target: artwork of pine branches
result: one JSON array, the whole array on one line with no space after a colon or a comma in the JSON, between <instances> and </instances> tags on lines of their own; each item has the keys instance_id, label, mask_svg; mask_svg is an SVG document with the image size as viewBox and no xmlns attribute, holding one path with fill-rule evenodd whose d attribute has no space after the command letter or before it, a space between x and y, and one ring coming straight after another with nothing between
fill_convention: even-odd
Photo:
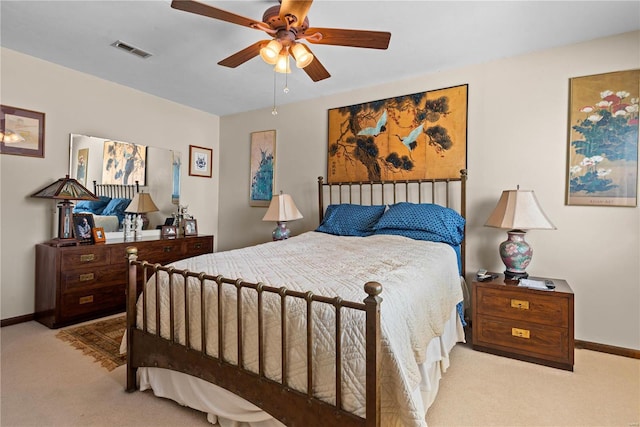
<instances>
[{"instance_id":1,"label":"artwork of pine branches","mask_svg":"<svg viewBox=\"0 0 640 427\"><path fill-rule=\"evenodd\" d=\"M567 185L567 205L612 206L637 206L638 143L639 139L639 114L640 70L631 70L573 78L570 81L569 131Z\"/></svg>"},{"instance_id":2,"label":"artwork of pine branches","mask_svg":"<svg viewBox=\"0 0 640 427\"><path fill-rule=\"evenodd\" d=\"M329 110L328 182L363 182L393 180L440 178L459 178L461 169L466 169L467 112L468 85L452 87L337 108Z\"/></svg>"},{"instance_id":3,"label":"artwork of pine branches","mask_svg":"<svg viewBox=\"0 0 640 427\"><path fill-rule=\"evenodd\" d=\"M250 206L268 206L271 200L274 189L275 173L275 146L276 130L252 132L251 135L250 160Z\"/></svg>"}]
</instances>

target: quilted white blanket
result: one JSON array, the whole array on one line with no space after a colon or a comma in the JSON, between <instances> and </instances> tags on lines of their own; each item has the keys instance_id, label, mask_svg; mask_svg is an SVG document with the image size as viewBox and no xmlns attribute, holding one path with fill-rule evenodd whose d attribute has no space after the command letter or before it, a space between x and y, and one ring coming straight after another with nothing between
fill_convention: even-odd
<instances>
[{"instance_id":1,"label":"quilted white blanket","mask_svg":"<svg viewBox=\"0 0 640 427\"><path fill-rule=\"evenodd\" d=\"M420 381L419 365L425 361L427 345L432 338L440 336L454 306L463 299L455 251L446 244L412 240L400 236L380 235L365 237L339 237L316 232L307 232L297 237L241 249L204 255L174 263L177 268L244 280L332 297L339 296L346 300L361 301L366 297L362 287L366 281L377 281L383 285L381 312L382 336L382 425L387 426L426 426L422 404L413 401L412 397ZM352 322L343 327L343 407L364 417L364 388L365 368L363 312L343 313L343 322ZM331 403L335 403L334 309L314 304L314 395ZM303 313L306 309L304 302L288 305L288 384L304 393L307 387L306 366L306 325L304 319L295 318L295 312ZM276 295L265 296L265 374L278 381L281 377L280 338L280 298ZM243 292L243 356L245 368L258 372L256 299L250 289ZM222 298L230 308L224 310L224 360L237 362L235 292L234 285L225 285ZM207 283L204 291L206 317L209 327L206 340L207 353L218 357L217 314L217 289L215 283ZM190 344L194 349L201 349L200 328L200 280L189 278ZM176 340L185 343L183 287L179 277L174 279L174 306L176 310ZM161 282L161 336L169 337L167 279ZM147 307L149 313L155 313L154 290L148 294ZM148 327L151 332L155 332L155 321L149 318ZM155 282L150 280L146 289L152 290Z\"/></svg>"}]
</instances>

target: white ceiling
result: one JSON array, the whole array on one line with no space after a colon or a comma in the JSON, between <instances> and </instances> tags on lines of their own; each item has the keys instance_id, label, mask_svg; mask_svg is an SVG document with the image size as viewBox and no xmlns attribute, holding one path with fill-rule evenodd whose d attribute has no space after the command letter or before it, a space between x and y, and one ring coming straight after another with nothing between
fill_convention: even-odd
<instances>
[{"instance_id":1,"label":"white ceiling","mask_svg":"<svg viewBox=\"0 0 640 427\"><path fill-rule=\"evenodd\" d=\"M274 96L274 74L271 67L257 57L234 69L219 66L216 62L268 36L260 31L173 9L169 0L139 1L21 1L1 0L0 4L1 46L221 116L272 106ZM364 1L315 0L309 12L310 26L387 31L392 33L388 50L365 49L308 44L333 77L314 84L304 71L294 68L287 78L288 94L283 93L284 75L278 74L277 104L281 105L418 75L427 74L640 29L640 1ZM243 1L205 1L219 8L259 21L265 9L278 3L273 0ZM117 39L153 54L149 59L142 59L111 46Z\"/></svg>"}]
</instances>

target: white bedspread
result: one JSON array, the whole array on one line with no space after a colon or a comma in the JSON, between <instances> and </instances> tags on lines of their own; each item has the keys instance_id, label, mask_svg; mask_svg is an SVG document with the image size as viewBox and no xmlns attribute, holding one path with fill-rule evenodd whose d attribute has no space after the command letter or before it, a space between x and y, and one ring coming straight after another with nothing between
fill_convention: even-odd
<instances>
[{"instance_id":1,"label":"white bedspread","mask_svg":"<svg viewBox=\"0 0 640 427\"><path fill-rule=\"evenodd\" d=\"M425 362L427 344L435 337L440 336L455 304L463 300L455 251L446 244L412 240L400 236L340 237L314 232L309 232L284 241L273 242L242 249L205 255L174 263L176 268L265 283L269 285L333 297L337 295L347 300L362 301L365 296L363 286L366 281L379 281L383 287L381 312L382 330L382 424L386 426L424 426L424 406L411 398L421 379L419 365ZM359 321L358 325L345 326L343 330L343 407L364 417L364 387L365 367L363 314L348 311L343 314L343 321ZM314 395L329 402L335 402L334 380L335 376L333 310L314 305ZM306 326L303 320L297 320L291 315L288 319L288 380L290 387L306 392ZM266 376L280 380L280 300L278 295L264 298L265 313ZM244 367L257 372L257 334L256 299L248 292L242 296L247 306L243 311ZM227 284L222 298L232 305L224 314L224 360L237 362L235 303L236 287ZM201 349L200 326L199 280L190 278L190 345L196 349ZM214 283L205 287L206 317L209 322L217 320L217 291ZM207 353L218 357L217 327L213 327L207 336ZM176 340L184 344L184 313L178 309L176 316ZM174 307L184 307L180 280L174 279ZM161 312L168 318L168 294L161 291ZM289 313L306 311L305 303L289 304ZM150 292L147 301L149 313L155 312L154 292ZM161 323L161 336L169 337L168 322L163 319ZM156 331L152 318L148 323L149 331Z\"/></svg>"}]
</instances>

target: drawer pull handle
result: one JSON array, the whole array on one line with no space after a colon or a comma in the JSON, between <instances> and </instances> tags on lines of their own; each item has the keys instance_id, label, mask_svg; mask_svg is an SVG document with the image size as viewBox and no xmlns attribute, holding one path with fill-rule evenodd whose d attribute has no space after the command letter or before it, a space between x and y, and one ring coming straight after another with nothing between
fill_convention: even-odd
<instances>
[{"instance_id":1,"label":"drawer pull handle","mask_svg":"<svg viewBox=\"0 0 640 427\"><path fill-rule=\"evenodd\" d=\"M530 331L525 329L513 328L512 329L512 336L528 339L530 339Z\"/></svg>"},{"instance_id":2,"label":"drawer pull handle","mask_svg":"<svg viewBox=\"0 0 640 427\"><path fill-rule=\"evenodd\" d=\"M172 247L168 246L163 248L164 252L170 252L172 251Z\"/></svg>"},{"instance_id":3,"label":"drawer pull handle","mask_svg":"<svg viewBox=\"0 0 640 427\"><path fill-rule=\"evenodd\" d=\"M79 276L79 280L82 281L89 281L94 279L94 273L85 273L87 274L82 274Z\"/></svg>"},{"instance_id":4,"label":"drawer pull handle","mask_svg":"<svg viewBox=\"0 0 640 427\"><path fill-rule=\"evenodd\" d=\"M514 308L524 310L528 310L529 308L529 301L518 300L516 299L511 299L511 307Z\"/></svg>"},{"instance_id":5,"label":"drawer pull handle","mask_svg":"<svg viewBox=\"0 0 640 427\"><path fill-rule=\"evenodd\" d=\"M80 256L80 261L83 262L90 262L95 260L95 254L84 254Z\"/></svg>"},{"instance_id":6,"label":"drawer pull handle","mask_svg":"<svg viewBox=\"0 0 640 427\"><path fill-rule=\"evenodd\" d=\"M79 298L79 304L83 304L92 303L94 300L93 294L88 296L82 297Z\"/></svg>"}]
</instances>

